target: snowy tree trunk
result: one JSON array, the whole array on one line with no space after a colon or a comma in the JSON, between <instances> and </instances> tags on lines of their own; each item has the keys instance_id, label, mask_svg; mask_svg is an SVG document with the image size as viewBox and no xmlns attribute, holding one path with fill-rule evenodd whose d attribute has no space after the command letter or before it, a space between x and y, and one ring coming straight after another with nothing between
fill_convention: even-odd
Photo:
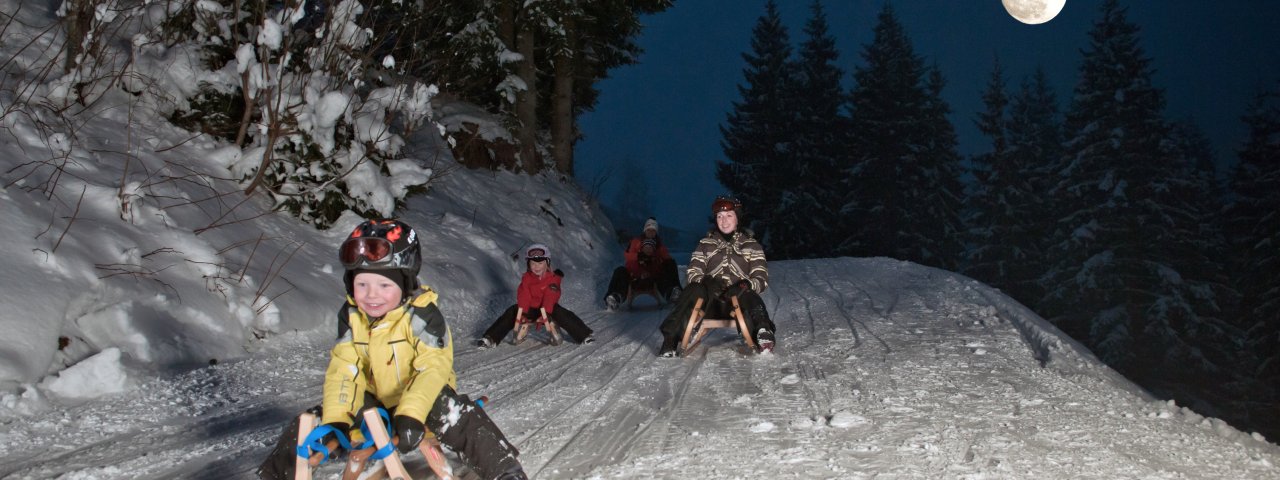
<instances>
[{"instance_id":1,"label":"snowy tree trunk","mask_svg":"<svg viewBox=\"0 0 1280 480\"><path fill-rule=\"evenodd\" d=\"M517 75L525 82L525 87L518 95L516 110L519 125L517 135L520 151L521 164L527 173L535 173L542 170L543 166L536 149L538 125L537 118L538 95L537 84L537 71L535 63L536 37L536 26L526 21L519 26L516 38L518 52L523 56L517 68Z\"/></svg>"},{"instance_id":2,"label":"snowy tree trunk","mask_svg":"<svg viewBox=\"0 0 1280 480\"><path fill-rule=\"evenodd\" d=\"M573 175L573 146L575 134L573 113L574 63L575 59L571 51L563 50L554 58L554 82L553 86L551 134L552 138L552 153L557 171L569 175ZM569 45L576 45L575 25L571 17L563 21L563 26L567 33Z\"/></svg>"},{"instance_id":3,"label":"snowy tree trunk","mask_svg":"<svg viewBox=\"0 0 1280 480\"><path fill-rule=\"evenodd\" d=\"M71 73L80 62L81 56L85 54L85 47L84 42L93 18L93 2L89 0L71 0L66 3L67 9L65 13L66 35L64 73Z\"/></svg>"}]
</instances>

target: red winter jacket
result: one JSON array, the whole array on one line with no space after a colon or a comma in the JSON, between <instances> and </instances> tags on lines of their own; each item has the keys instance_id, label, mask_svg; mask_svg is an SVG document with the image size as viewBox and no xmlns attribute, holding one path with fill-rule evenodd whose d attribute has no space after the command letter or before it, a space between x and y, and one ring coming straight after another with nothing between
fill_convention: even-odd
<instances>
[{"instance_id":1,"label":"red winter jacket","mask_svg":"<svg viewBox=\"0 0 1280 480\"><path fill-rule=\"evenodd\" d=\"M517 293L517 306L527 312L537 311L544 307L548 315L552 313L561 295L561 277L549 270L540 277L531 271L526 271L523 275Z\"/></svg>"},{"instance_id":2,"label":"red winter jacket","mask_svg":"<svg viewBox=\"0 0 1280 480\"><path fill-rule=\"evenodd\" d=\"M654 254L645 258L646 262L642 265L640 260L646 256L641 252L642 244L645 239L643 235L632 239L624 253L625 265L632 278L641 278L647 276L653 278L659 275L662 263L673 260L667 248L658 238L653 239L657 242Z\"/></svg>"}]
</instances>

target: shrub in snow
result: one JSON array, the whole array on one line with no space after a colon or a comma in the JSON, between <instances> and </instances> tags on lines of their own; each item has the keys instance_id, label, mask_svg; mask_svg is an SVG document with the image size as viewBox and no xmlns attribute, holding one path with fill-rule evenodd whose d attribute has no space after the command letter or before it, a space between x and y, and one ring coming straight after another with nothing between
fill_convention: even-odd
<instances>
[{"instance_id":1,"label":"shrub in snow","mask_svg":"<svg viewBox=\"0 0 1280 480\"><path fill-rule=\"evenodd\" d=\"M231 141L244 150L228 167L249 193L262 189L274 198L275 206L321 228L327 228L347 209L365 216L391 216L408 194L423 190L433 174L422 159L410 157L403 152L404 136L426 124L434 131L442 130L432 119L430 101L438 90L399 73L410 67L385 51L389 37L404 32L372 25L381 19L361 2L348 0L330 4L287 2L282 5L259 1L190 3L169 14L170 21L161 23L162 32L199 46L200 69L186 82L199 84L190 94L178 99L170 119L177 124Z\"/></svg>"}]
</instances>

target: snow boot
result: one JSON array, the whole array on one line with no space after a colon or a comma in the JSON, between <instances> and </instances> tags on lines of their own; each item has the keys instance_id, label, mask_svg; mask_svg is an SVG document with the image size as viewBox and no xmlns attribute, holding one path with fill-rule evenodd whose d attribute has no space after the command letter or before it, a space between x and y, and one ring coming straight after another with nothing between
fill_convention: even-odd
<instances>
[{"instance_id":1,"label":"snow boot","mask_svg":"<svg viewBox=\"0 0 1280 480\"><path fill-rule=\"evenodd\" d=\"M528 477L521 467L517 466L504 472L497 477L496 480L528 480Z\"/></svg>"},{"instance_id":2,"label":"snow boot","mask_svg":"<svg viewBox=\"0 0 1280 480\"><path fill-rule=\"evenodd\" d=\"M620 296L615 293L607 295L605 301L607 310L612 311L618 311L621 301Z\"/></svg>"},{"instance_id":3,"label":"snow boot","mask_svg":"<svg viewBox=\"0 0 1280 480\"><path fill-rule=\"evenodd\" d=\"M659 357L666 358L677 357L677 342L673 339L665 339L658 354Z\"/></svg>"},{"instance_id":4,"label":"snow boot","mask_svg":"<svg viewBox=\"0 0 1280 480\"><path fill-rule=\"evenodd\" d=\"M475 341L475 345L480 348L485 349L490 348L494 346L494 342L486 337L481 337Z\"/></svg>"},{"instance_id":5,"label":"snow boot","mask_svg":"<svg viewBox=\"0 0 1280 480\"><path fill-rule=\"evenodd\" d=\"M764 328L758 330L756 337L759 348L759 353L772 353L775 345L774 333Z\"/></svg>"}]
</instances>

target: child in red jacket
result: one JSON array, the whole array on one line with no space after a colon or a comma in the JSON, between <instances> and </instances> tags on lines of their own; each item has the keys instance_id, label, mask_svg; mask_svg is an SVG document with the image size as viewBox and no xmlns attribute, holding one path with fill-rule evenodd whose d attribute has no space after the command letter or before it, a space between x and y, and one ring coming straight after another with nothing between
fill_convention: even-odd
<instances>
[{"instance_id":1,"label":"child in red jacket","mask_svg":"<svg viewBox=\"0 0 1280 480\"><path fill-rule=\"evenodd\" d=\"M506 310L486 331L476 342L477 346L488 348L501 342L515 326L517 314L521 312L529 320L536 321L545 313L554 324L569 334L576 342L584 344L592 343L592 330L573 312L558 304L561 294L561 278L563 274L559 271L550 269L550 250L544 244L534 244L525 250L527 271L523 274L517 293L517 303Z\"/></svg>"},{"instance_id":2,"label":"child in red jacket","mask_svg":"<svg viewBox=\"0 0 1280 480\"><path fill-rule=\"evenodd\" d=\"M668 302L675 302L682 290L680 285L676 264L658 234L658 224L655 218L651 217L644 223L643 234L632 239L624 252L625 266L615 269L607 290L605 301L607 310L617 310L622 302L627 301L628 291L632 289L646 290L653 289Z\"/></svg>"}]
</instances>

